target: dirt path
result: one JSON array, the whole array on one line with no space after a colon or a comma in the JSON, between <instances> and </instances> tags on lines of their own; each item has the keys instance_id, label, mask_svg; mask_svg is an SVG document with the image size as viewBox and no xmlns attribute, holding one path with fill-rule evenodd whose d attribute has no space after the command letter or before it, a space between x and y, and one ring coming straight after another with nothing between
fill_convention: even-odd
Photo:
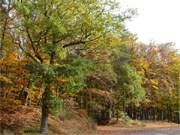
<instances>
[{"instance_id":1,"label":"dirt path","mask_svg":"<svg viewBox=\"0 0 180 135\"><path fill-rule=\"evenodd\" d=\"M132 129L119 128L115 127L107 127L109 128L99 129L99 135L180 135L180 127L160 128L155 128L135 129L134 128Z\"/></svg>"},{"instance_id":2,"label":"dirt path","mask_svg":"<svg viewBox=\"0 0 180 135\"><path fill-rule=\"evenodd\" d=\"M160 121L159 122L151 121L137 121L131 120L133 121L129 122L129 126L121 127L124 125L122 124L117 124L110 126L99 126L98 129L98 135L180 135L180 125L173 123L164 122Z\"/></svg>"}]
</instances>

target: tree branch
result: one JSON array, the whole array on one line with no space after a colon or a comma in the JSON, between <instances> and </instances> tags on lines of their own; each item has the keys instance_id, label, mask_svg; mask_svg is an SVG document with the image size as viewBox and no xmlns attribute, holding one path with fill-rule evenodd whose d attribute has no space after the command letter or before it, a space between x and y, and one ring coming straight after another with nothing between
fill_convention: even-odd
<instances>
[{"instance_id":1,"label":"tree branch","mask_svg":"<svg viewBox=\"0 0 180 135\"><path fill-rule=\"evenodd\" d=\"M38 53L34 45L34 41L33 41L29 32L28 28L26 28L26 32L28 37L30 41L31 46L35 55L35 58L36 56L38 60L39 59L42 64L43 60L39 54Z\"/></svg>"},{"instance_id":2,"label":"tree branch","mask_svg":"<svg viewBox=\"0 0 180 135\"><path fill-rule=\"evenodd\" d=\"M73 41L75 42L71 42L67 44L63 45L63 49L64 48L77 45L80 44L85 44L87 42L85 41Z\"/></svg>"},{"instance_id":3,"label":"tree branch","mask_svg":"<svg viewBox=\"0 0 180 135\"><path fill-rule=\"evenodd\" d=\"M18 44L19 48L28 56L32 59L37 62L40 62L38 61L37 60L31 53L29 53L26 51L25 50L21 45L20 41L17 43L17 42L15 43Z\"/></svg>"}]
</instances>

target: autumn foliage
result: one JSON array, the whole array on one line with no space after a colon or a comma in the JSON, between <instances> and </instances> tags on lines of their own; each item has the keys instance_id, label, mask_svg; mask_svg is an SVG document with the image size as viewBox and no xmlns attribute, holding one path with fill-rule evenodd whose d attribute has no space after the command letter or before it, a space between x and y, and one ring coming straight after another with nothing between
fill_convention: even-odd
<instances>
[{"instance_id":1,"label":"autumn foliage","mask_svg":"<svg viewBox=\"0 0 180 135\"><path fill-rule=\"evenodd\" d=\"M174 47L174 43L166 43L158 44L154 42L147 45L136 41L135 35L128 31L125 26L125 20L130 18L135 15L135 11L130 9L127 11L114 14L119 7L117 3L110 0L105 1L93 0L65 0L32 0L28 1L18 0L14 1L10 0L2 0L0 3L0 121L1 133L5 129L17 130L17 134L26 128L26 123L31 123L30 115L34 112L39 116L37 121L39 122L41 132L47 134L48 132L48 118L54 114L59 121L60 112L67 106L71 106L75 111L83 110L96 122L100 124L107 124L111 118L117 118L117 122L120 117L145 120L167 120L179 123L180 61L180 54ZM41 108L41 118L37 112ZM73 103L72 105L66 104L65 101L69 103Z\"/></svg>"}]
</instances>

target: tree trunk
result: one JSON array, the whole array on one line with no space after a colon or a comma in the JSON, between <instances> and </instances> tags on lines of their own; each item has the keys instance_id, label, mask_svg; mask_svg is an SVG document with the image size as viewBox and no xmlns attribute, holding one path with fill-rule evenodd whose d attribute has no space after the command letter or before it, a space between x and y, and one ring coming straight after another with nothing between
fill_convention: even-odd
<instances>
[{"instance_id":1,"label":"tree trunk","mask_svg":"<svg viewBox=\"0 0 180 135\"><path fill-rule=\"evenodd\" d=\"M42 112L41 121L41 125L40 130L42 134L48 134L48 120L49 106L49 102L50 86L50 82L46 82L46 85L45 90L42 96ZM49 64L52 65L54 64L55 60L55 51L53 51L50 55L50 59ZM55 45L54 35L55 36L54 34L53 34L52 44Z\"/></svg>"},{"instance_id":2,"label":"tree trunk","mask_svg":"<svg viewBox=\"0 0 180 135\"><path fill-rule=\"evenodd\" d=\"M4 127L2 123L0 123L0 134L3 135L4 135Z\"/></svg>"},{"instance_id":3,"label":"tree trunk","mask_svg":"<svg viewBox=\"0 0 180 135\"><path fill-rule=\"evenodd\" d=\"M49 90L50 86L48 85L47 85L44 92L42 96L42 110L41 119L41 123L40 130L42 134L48 134L48 115L49 111L48 102L48 98Z\"/></svg>"},{"instance_id":4,"label":"tree trunk","mask_svg":"<svg viewBox=\"0 0 180 135\"><path fill-rule=\"evenodd\" d=\"M41 128L40 126L41 133L46 134L48 134L48 108L44 105L42 106L42 110L41 123Z\"/></svg>"}]
</instances>

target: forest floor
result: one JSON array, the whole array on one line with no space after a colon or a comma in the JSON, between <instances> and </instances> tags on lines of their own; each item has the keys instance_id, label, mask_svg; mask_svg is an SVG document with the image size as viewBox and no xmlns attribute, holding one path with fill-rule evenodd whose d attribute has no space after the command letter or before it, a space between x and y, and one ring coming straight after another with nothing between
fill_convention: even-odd
<instances>
[{"instance_id":1,"label":"forest floor","mask_svg":"<svg viewBox=\"0 0 180 135\"><path fill-rule=\"evenodd\" d=\"M180 131L179 125L177 124L165 122L143 121L137 121L131 120L127 122L123 122L119 121L118 122L117 124L115 120L112 120L110 124L106 126L97 126L96 128L96 124L91 118L90 120L88 116L84 110L75 111L70 109L68 109L60 114L58 117L53 116L49 115L49 135L179 135ZM17 135L21 135L19 133L23 133L22 135L40 135L39 130L39 126L41 113L39 108L34 108L23 106L21 106L14 110L14 114L10 109L10 114L5 113L2 115L0 115L0 120L6 125L4 130L5 134L3 135L12 135L16 132ZM155 133L160 133L158 134L153 134Z\"/></svg>"},{"instance_id":2,"label":"forest floor","mask_svg":"<svg viewBox=\"0 0 180 135\"><path fill-rule=\"evenodd\" d=\"M123 126L121 125L123 124L116 124L108 126L99 126L97 127L98 135L179 135L180 133L180 125L172 123L164 122L145 121L131 121L129 125Z\"/></svg>"}]
</instances>

